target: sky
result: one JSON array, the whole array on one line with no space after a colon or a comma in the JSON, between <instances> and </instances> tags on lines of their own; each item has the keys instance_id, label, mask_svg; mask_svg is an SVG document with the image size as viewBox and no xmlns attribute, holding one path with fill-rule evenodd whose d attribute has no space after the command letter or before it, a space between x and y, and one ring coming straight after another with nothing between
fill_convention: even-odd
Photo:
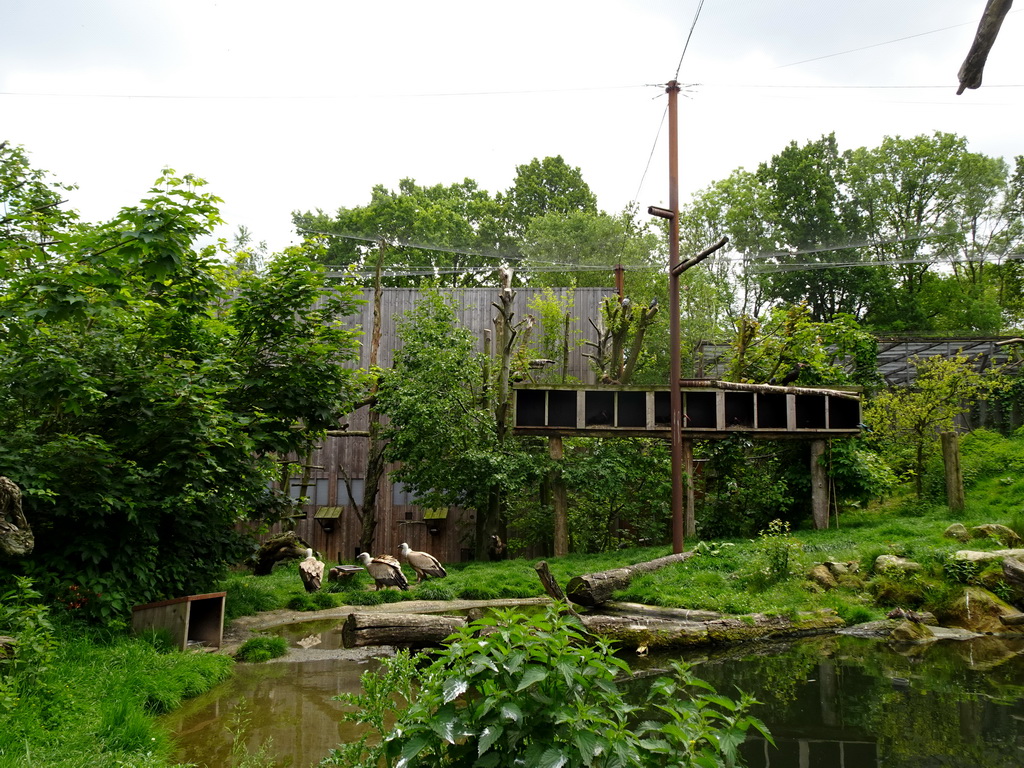
<instances>
[{"instance_id":1,"label":"sky","mask_svg":"<svg viewBox=\"0 0 1024 768\"><path fill-rule=\"evenodd\" d=\"M957 95L957 73L971 45L986 0L774 0L521 0L514 2L291 0L0 0L0 139L25 147L34 166L80 188L68 200L87 221L102 221L143 198L164 167L206 178L209 191L223 199L224 238L243 226L275 252L298 240L290 213L365 206L375 184L395 190L403 177L425 185L458 183L468 177L493 194L511 188L518 165L556 154L581 171L603 210L614 214L630 204L667 206L669 194L665 83L679 80L679 200L742 168L752 170L789 145L835 132L841 150L877 146L884 137L951 132L967 137L970 150L1012 161L1024 148L1024 10L1010 10L989 56L981 88Z\"/></svg>"}]
</instances>

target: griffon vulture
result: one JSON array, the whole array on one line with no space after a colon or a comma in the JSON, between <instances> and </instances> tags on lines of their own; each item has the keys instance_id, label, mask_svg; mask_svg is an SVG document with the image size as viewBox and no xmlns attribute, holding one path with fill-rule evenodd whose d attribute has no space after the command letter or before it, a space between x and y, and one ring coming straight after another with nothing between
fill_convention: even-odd
<instances>
[{"instance_id":1,"label":"griffon vulture","mask_svg":"<svg viewBox=\"0 0 1024 768\"><path fill-rule=\"evenodd\" d=\"M399 562L386 554L373 558L367 551L359 554L357 558L375 582L377 591L383 587L396 586L403 590L408 590L408 581L402 570Z\"/></svg>"},{"instance_id":2,"label":"griffon vulture","mask_svg":"<svg viewBox=\"0 0 1024 768\"><path fill-rule=\"evenodd\" d=\"M310 548L306 550L306 559L300 562L299 567L300 576L307 592L314 592L320 589L325 566L325 564L314 556L313 550Z\"/></svg>"},{"instance_id":3,"label":"griffon vulture","mask_svg":"<svg viewBox=\"0 0 1024 768\"><path fill-rule=\"evenodd\" d=\"M401 557L410 564L416 573L418 583L429 577L443 578L447 575L446 570L436 558L427 552L411 550L407 543L402 543L399 548Z\"/></svg>"}]
</instances>

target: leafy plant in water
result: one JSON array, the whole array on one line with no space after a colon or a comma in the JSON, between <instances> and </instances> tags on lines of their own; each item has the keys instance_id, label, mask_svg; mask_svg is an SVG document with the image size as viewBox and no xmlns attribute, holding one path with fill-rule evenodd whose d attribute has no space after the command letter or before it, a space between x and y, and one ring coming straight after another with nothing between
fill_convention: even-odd
<instances>
[{"instance_id":1,"label":"leafy plant in water","mask_svg":"<svg viewBox=\"0 0 1024 768\"><path fill-rule=\"evenodd\" d=\"M384 672L364 674L364 694L338 697L361 708L345 718L368 724L382 737L379 744L371 745L368 738L335 751L324 764L369 767L383 763L391 768L417 768L421 766L550 766L555 767L662 766L669 754L675 766L735 766L738 747L751 727L770 738L763 724L747 713L754 700L745 695L737 702L717 694L710 685L693 677L688 666L676 664L671 675L652 684L646 710L628 703L616 681L631 674L625 662L615 657L611 643L587 637L575 621L551 609L531 618L508 611L472 622L454 634L449 645L432 657L399 656L385 663ZM407 702L389 729L387 714L394 710L396 694ZM417 672L417 662L431 663Z\"/></svg>"}]
</instances>

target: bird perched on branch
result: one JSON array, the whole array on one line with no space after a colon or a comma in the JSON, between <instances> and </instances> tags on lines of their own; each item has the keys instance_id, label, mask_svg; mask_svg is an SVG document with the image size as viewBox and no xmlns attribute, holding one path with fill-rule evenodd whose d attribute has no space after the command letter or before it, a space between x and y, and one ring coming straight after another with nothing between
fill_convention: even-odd
<instances>
[{"instance_id":1,"label":"bird perched on branch","mask_svg":"<svg viewBox=\"0 0 1024 768\"><path fill-rule=\"evenodd\" d=\"M437 558L426 552L411 550L407 543L403 542L399 548L401 557L411 565L416 573L418 583L429 577L443 578L447 576L446 571Z\"/></svg>"},{"instance_id":2,"label":"bird perched on branch","mask_svg":"<svg viewBox=\"0 0 1024 768\"><path fill-rule=\"evenodd\" d=\"M497 534L492 534L487 549L487 556L490 561L497 561L504 560L507 555L506 545Z\"/></svg>"},{"instance_id":3,"label":"bird perched on branch","mask_svg":"<svg viewBox=\"0 0 1024 768\"><path fill-rule=\"evenodd\" d=\"M321 587L325 564L315 557L312 548L306 549L306 558L300 562L299 567L300 576L307 592L313 592L318 591Z\"/></svg>"},{"instance_id":4,"label":"bird perched on branch","mask_svg":"<svg viewBox=\"0 0 1024 768\"><path fill-rule=\"evenodd\" d=\"M408 581L402 570L399 562L394 558L387 555L372 557L367 551L359 554L357 558L366 570L374 580L378 591L383 587L395 586L403 590L408 590Z\"/></svg>"}]
</instances>

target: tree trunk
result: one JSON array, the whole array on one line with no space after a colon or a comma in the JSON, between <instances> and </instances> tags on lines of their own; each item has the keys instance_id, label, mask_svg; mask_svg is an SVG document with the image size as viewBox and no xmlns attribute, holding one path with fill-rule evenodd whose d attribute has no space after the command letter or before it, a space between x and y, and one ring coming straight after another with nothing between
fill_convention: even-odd
<instances>
[{"instance_id":1,"label":"tree trunk","mask_svg":"<svg viewBox=\"0 0 1024 768\"><path fill-rule=\"evenodd\" d=\"M824 440L814 440L811 442L810 461L812 508L813 523L816 530L823 530L828 528L829 520L829 502L826 478L826 469L823 465L821 460L825 452L826 444Z\"/></svg>"},{"instance_id":2,"label":"tree trunk","mask_svg":"<svg viewBox=\"0 0 1024 768\"><path fill-rule=\"evenodd\" d=\"M253 574L258 576L269 575L276 563L286 560L304 558L309 546L292 531L273 536L263 543L254 557L251 565Z\"/></svg>"},{"instance_id":3,"label":"tree trunk","mask_svg":"<svg viewBox=\"0 0 1024 768\"><path fill-rule=\"evenodd\" d=\"M626 567L574 577L567 586L567 593L570 600L583 606L595 606L600 605L609 599L614 591L624 589L636 574L654 571L669 565L683 562L697 553L691 551L671 555Z\"/></svg>"},{"instance_id":4,"label":"tree trunk","mask_svg":"<svg viewBox=\"0 0 1024 768\"><path fill-rule=\"evenodd\" d=\"M941 440L947 497L947 504L951 512L958 513L963 511L965 506L963 476L961 470L958 434L954 432L943 432L941 436Z\"/></svg>"},{"instance_id":5,"label":"tree trunk","mask_svg":"<svg viewBox=\"0 0 1024 768\"><path fill-rule=\"evenodd\" d=\"M551 436L549 440L549 455L556 463L550 477L550 482L553 510L554 535L553 540L553 553L555 557L566 556L569 552L568 509L567 489L561 471L561 461L563 457L563 445L561 436Z\"/></svg>"}]
</instances>

